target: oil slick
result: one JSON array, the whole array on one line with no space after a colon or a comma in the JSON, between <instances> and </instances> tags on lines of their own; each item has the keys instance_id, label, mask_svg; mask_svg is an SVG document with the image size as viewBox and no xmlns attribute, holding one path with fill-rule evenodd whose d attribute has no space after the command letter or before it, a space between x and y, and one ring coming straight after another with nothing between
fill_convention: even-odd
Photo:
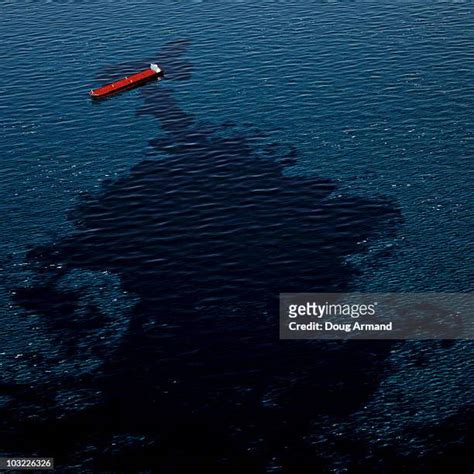
<instances>
[{"instance_id":1,"label":"oil slick","mask_svg":"<svg viewBox=\"0 0 474 474\"><path fill-rule=\"evenodd\" d=\"M120 465L123 470L133 458L156 460L157 464L131 467L147 469L168 465L179 472L181 461L204 471L216 466L244 472L263 470L275 462L291 471L322 467L323 462L307 441L314 420L336 411L340 417L352 412L377 386L378 363L386 357L390 344L367 344L370 350L360 351L358 346L278 341L277 299L279 292L346 291L360 270L347 264L347 257L367 250L360 242L379 235L394 236L402 216L392 200L340 194L336 182L326 178L283 175L284 170L298 158L294 148L276 158L274 144L268 143L264 154L254 150L252 136L230 124L202 124L197 117L181 109L173 94L172 82L189 78L193 67L183 58L189 43L182 41L167 44L157 56L167 75L157 88L152 83L139 90L143 103L138 113L155 117L160 134L150 142L153 151L126 176L105 185L98 195L85 197L72 216L75 231L51 244L31 250L27 262L41 278L39 285L16 289L15 301L64 341L64 359L100 354L101 365L79 382L101 395L92 408L79 416L56 406L55 435L43 443L52 452L70 458L87 451L97 470ZM121 290L132 298L124 305L128 320L118 325L114 347L103 346L101 337L82 349L83 354L70 354L65 347L77 336L67 330L72 315L81 313L83 327L114 328L108 317L97 320L96 301L80 286L70 290L78 273L94 275L104 271L118 279ZM36 442L25 418L20 418L22 438L0 436L4 450L32 448ZM135 70L142 60L105 69L98 78L101 82ZM40 390L45 400L58 396L47 379ZM77 380L64 379L62 389L79 394ZM112 445L119 438L130 455L125 461ZM51 425L51 413L43 415L39 424ZM310 402L314 407L309 418L306 407Z\"/></svg>"}]
</instances>

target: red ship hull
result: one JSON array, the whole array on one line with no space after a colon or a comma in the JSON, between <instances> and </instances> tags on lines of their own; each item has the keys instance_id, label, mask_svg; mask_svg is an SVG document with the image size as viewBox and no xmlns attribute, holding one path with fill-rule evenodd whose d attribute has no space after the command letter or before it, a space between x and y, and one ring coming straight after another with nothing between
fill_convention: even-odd
<instances>
[{"instance_id":1,"label":"red ship hull","mask_svg":"<svg viewBox=\"0 0 474 474\"><path fill-rule=\"evenodd\" d=\"M103 86L99 88L91 90L89 94L93 98L103 98L115 93L129 89L142 84L158 77L162 75L162 70L147 69L147 70L137 73L114 82Z\"/></svg>"}]
</instances>

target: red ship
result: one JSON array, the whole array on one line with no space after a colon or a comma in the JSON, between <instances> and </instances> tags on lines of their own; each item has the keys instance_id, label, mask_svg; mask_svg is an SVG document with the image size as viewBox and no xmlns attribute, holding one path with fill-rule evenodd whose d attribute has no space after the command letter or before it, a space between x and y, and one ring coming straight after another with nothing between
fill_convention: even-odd
<instances>
[{"instance_id":1,"label":"red ship","mask_svg":"<svg viewBox=\"0 0 474 474\"><path fill-rule=\"evenodd\" d=\"M156 64L151 64L149 69L143 71L124 78L96 89L90 90L89 95L93 98L103 98L117 92L125 90L142 84L163 74L163 70Z\"/></svg>"}]
</instances>

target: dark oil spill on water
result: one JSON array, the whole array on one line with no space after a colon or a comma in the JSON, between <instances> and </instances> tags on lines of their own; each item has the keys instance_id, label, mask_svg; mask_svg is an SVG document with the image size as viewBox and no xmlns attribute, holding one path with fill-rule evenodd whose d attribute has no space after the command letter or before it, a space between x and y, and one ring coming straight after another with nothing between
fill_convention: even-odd
<instances>
[{"instance_id":1,"label":"dark oil spill on water","mask_svg":"<svg viewBox=\"0 0 474 474\"><path fill-rule=\"evenodd\" d=\"M143 104L138 113L152 115L160 126L147 158L132 168L127 176L106 184L98 194L86 196L71 216L75 230L52 244L30 250L26 261L37 276L34 284L16 289L16 302L32 314L39 315L66 360L79 358L84 354L101 362L99 369L67 374L50 384L47 377L33 394L28 385L3 386L1 390L13 400L2 412L1 444L4 451L55 456L57 464L74 471L122 470L168 472L316 472L328 468L326 450L348 459L347 466L368 470L367 448L353 439L332 434L321 447L314 440L314 424L343 419L363 405L377 384L390 343L330 343L278 340L277 296L281 291L347 291L357 270L346 262L349 257L364 251L364 241L394 235L402 216L392 200L340 194L336 183L326 178L285 176L285 168L296 161L296 149L273 144L260 148L253 144L264 135L233 124L202 123L181 108L173 95L172 81L188 79L193 69L184 58L187 42L171 42L158 55L167 79L140 89ZM120 287L134 301L126 311L126 329L112 350L100 335L106 320L111 332L115 323L100 304L102 285L94 289L71 283L71 276L82 273L88 276L103 272L119 277ZM85 410L68 410L52 402L58 389L98 396ZM136 70L144 60L109 68L100 74L100 83ZM389 450L385 457L396 472L410 460L391 459ZM46 407L39 415L29 413L28 405Z\"/></svg>"}]
</instances>

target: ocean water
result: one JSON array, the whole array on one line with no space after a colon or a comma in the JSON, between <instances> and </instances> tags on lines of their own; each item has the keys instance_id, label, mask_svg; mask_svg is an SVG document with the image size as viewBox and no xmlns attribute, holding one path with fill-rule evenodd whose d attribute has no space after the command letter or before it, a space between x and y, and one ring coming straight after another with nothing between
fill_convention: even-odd
<instances>
[{"instance_id":1,"label":"ocean water","mask_svg":"<svg viewBox=\"0 0 474 474\"><path fill-rule=\"evenodd\" d=\"M3 454L55 456L59 471L223 472L472 472L472 344L465 342L356 342L279 341L276 302L279 291L472 291L473 281L473 138L474 20L472 3L449 2L156 2L1 2L2 80L0 99L1 156L0 297L2 304L0 337L0 449ZM165 69L165 78L100 102L91 102L87 90L147 66L153 60Z\"/></svg>"}]
</instances>

